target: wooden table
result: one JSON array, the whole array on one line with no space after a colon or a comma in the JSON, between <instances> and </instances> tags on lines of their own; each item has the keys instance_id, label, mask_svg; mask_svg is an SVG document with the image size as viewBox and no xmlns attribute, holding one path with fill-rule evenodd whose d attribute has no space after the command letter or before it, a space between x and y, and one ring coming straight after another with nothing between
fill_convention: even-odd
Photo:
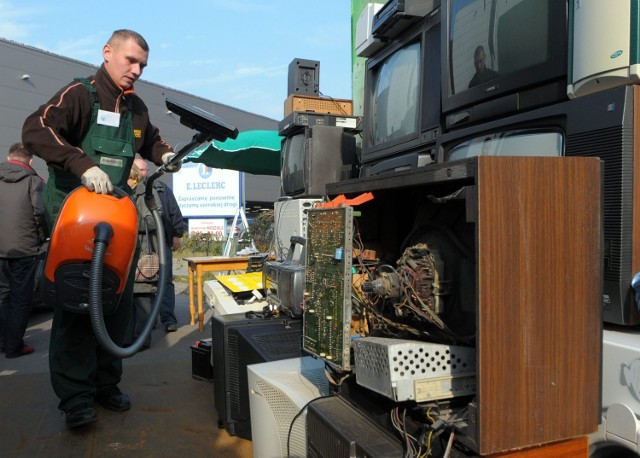
<instances>
[{"instance_id":1,"label":"wooden table","mask_svg":"<svg viewBox=\"0 0 640 458\"><path fill-rule=\"evenodd\" d=\"M191 325L195 324L196 313L194 299L194 272L197 280L198 319L199 327L200 332L204 330L203 291L202 286L202 276L203 272L218 272L240 270L246 270L249 262L249 257L232 257L210 256L204 257L187 257L183 259L188 262L189 288L189 302L191 318Z\"/></svg>"}]
</instances>

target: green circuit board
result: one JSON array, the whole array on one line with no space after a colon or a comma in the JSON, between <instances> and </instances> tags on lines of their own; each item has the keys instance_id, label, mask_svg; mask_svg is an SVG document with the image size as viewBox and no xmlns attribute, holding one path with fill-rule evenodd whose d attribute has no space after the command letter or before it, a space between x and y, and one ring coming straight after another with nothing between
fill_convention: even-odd
<instances>
[{"instance_id":1,"label":"green circuit board","mask_svg":"<svg viewBox=\"0 0 640 458\"><path fill-rule=\"evenodd\" d=\"M308 352L320 358L340 370L350 370L350 340L351 310L353 207L344 206L333 208L315 208L307 210L308 216L306 251L306 267L304 297L303 348Z\"/></svg>"}]
</instances>

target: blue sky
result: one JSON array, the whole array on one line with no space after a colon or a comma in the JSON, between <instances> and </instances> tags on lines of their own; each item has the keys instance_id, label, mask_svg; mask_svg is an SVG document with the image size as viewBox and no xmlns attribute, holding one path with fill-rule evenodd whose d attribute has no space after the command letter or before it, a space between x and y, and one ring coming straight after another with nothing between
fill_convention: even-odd
<instances>
[{"instance_id":1,"label":"blue sky","mask_svg":"<svg viewBox=\"0 0 640 458\"><path fill-rule=\"evenodd\" d=\"M323 95L343 99L351 99L351 0L302 1L298 0L228 0L138 1L112 4L72 0L53 2L49 0L0 0L0 37L94 65L102 63L101 48L114 30L124 28L134 29L145 37L151 48L149 63L141 79L278 120L283 118L283 107L287 94L289 63L296 58L320 61L320 90Z\"/></svg>"}]
</instances>

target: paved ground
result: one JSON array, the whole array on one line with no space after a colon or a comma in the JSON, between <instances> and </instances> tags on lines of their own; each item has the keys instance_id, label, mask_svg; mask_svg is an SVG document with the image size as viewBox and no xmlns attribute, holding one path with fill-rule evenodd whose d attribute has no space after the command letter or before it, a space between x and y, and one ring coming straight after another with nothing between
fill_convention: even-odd
<instances>
[{"instance_id":1,"label":"paved ground","mask_svg":"<svg viewBox=\"0 0 640 458\"><path fill-rule=\"evenodd\" d=\"M0 355L0 457L155 457L221 457L238 458L251 457L253 453L251 441L231 436L225 430L217 428L217 415L214 405L212 383L192 378L191 345L197 340L211 337L209 325L203 333L190 323L187 285L179 282L176 286L176 312L179 322L178 332L166 334L160 327L152 332L152 347L126 360L121 389L132 397L132 410L121 413L112 412L98 407L99 422L83 429L69 431L65 426L65 417L57 408L58 400L50 387L48 367L48 343L52 313L47 310L34 311L25 338L26 342L35 346L35 353L15 359L7 359ZM211 311L207 310L204 323L209 323Z\"/></svg>"}]
</instances>

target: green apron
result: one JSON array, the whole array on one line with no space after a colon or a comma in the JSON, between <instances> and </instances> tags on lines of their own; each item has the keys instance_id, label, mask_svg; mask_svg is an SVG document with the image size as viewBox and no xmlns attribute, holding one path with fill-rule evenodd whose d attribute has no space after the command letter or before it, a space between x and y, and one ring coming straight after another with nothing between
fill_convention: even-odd
<instances>
[{"instance_id":1,"label":"green apron","mask_svg":"<svg viewBox=\"0 0 640 458\"><path fill-rule=\"evenodd\" d=\"M127 183L135 155L135 140L133 132L132 112L130 103L126 114L121 116L118 128L97 123L100 106L95 89L87 79L76 79L83 83L89 91L92 101L92 116L90 128L83 140L81 148L109 177L112 184L124 190L129 190ZM44 195L47 225L51 230L64 200L69 193L81 184L80 179L71 173L66 171L49 167L49 178L47 182Z\"/></svg>"},{"instance_id":2,"label":"green apron","mask_svg":"<svg viewBox=\"0 0 640 458\"><path fill-rule=\"evenodd\" d=\"M93 403L97 392L115 386L120 382L122 371L122 360L104 351L98 344L93 332L88 315L68 312L55 308L50 338L49 364L52 387L60 400L58 407L67 412L75 406ZM81 80L89 90L93 103L91 126L82 143L82 149L90 157L108 174L113 185L130 192L127 181L134 158L135 149L131 109L121 117L119 128L97 124L99 104L95 90L87 80ZM106 329L114 342L121 347L128 340L133 316L133 272L132 268L118 306L113 314L105 317ZM80 180L70 173L50 168L50 174L45 193L48 225L52 228L63 201L70 191L81 185ZM134 257L134 264L138 254L138 248Z\"/></svg>"}]
</instances>

